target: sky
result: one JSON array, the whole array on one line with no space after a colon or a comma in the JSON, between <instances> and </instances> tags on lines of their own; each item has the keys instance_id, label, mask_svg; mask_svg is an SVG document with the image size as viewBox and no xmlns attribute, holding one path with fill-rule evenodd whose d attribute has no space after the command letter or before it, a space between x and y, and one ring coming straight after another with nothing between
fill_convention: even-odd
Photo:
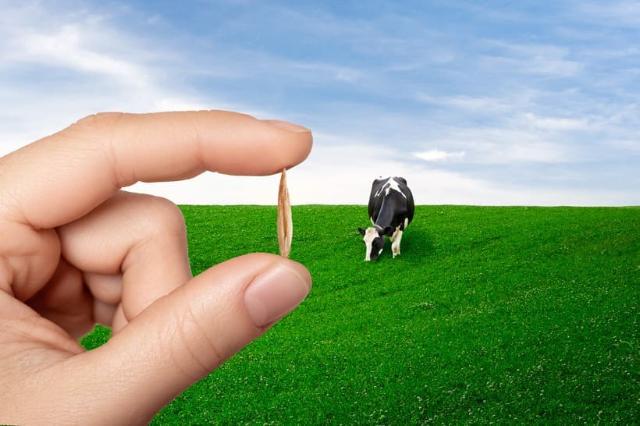
<instances>
[{"instance_id":1,"label":"sky","mask_svg":"<svg viewBox=\"0 0 640 426\"><path fill-rule=\"evenodd\" d=\"M255 1L251 0L189 1L0 1L0 156L64 127L82 117L100 111L140 112L201 109L221 109L245 112L259 117L284 119L310 127L314 134L314 148L308 160L288 173L293 204L367 204L372 179L381 176L405 176L418 204L539 205L640 205L640 0L479 1ZM278 177L230 177L207 173L186 182L135 184L130 190L155 194L183 204L276 204Z\"/></svg>"}]
</instances>

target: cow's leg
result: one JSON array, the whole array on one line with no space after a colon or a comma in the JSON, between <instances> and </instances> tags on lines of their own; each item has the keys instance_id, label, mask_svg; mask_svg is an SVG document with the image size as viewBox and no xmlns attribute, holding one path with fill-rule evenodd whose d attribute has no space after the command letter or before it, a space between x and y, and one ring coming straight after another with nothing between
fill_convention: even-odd
<instances>
[{"instance_id":1,"label":"cow's leg","mask_svg":"<svg viewBox=\"0 0 640 426\"><path fill-rule=\"evenodd\" d=\"M393 234L392 234L390 238L391 242L394 242L398 234L398 232L401 232L399 228L396 228L396 229Z\"/></svg>"},{"instance_id":2,"label":"cow's leg","mask_svg":"<svg viewBox=\"0 0 640 426\"><path fill-rule=\"evenodd\" d=\"M393 256L394 258L399 255L400 255L400 245L403 233L403 231L399 229L394 234L394 236L392 239L392 250Z\"/></svg>"}]
</instances>

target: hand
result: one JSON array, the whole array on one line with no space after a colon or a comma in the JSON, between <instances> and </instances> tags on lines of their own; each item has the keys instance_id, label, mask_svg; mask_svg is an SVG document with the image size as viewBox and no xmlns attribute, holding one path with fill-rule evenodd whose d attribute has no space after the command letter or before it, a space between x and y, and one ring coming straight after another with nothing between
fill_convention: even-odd
<instances>
[{"instance_id":1,"label":"hand","mask_svg":"<svg viewBox=\"0 0 640 426\"><path fill-rule=\"evenodd\" d=\"M207 170L234 175L269 175L302 162L311 150L312 138L309 130L280 121L261 121L247 115L217 111L144 114L107 113L90 116L64 130L25 147L0 159L0 423L34 424L142 424L171 399L265 331L300 302L310 290L311 280L304 266L275 255L251 254L222 263L193 278L189 267L184 223L178 207L164 199L119 190L133 183L187 179ZM106 345L86 353L75 340L98 322L113 327L113 337Z\"/></svg>"}]
</instances>

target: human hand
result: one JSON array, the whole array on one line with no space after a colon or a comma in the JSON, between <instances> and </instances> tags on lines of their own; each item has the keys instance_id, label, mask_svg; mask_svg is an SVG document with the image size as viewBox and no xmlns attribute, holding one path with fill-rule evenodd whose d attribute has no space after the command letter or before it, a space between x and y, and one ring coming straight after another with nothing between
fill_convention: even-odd
<instances>
[{"instance_id":1,"label":"human hand","mask_svg":"<svg viewBox=\"0 0 640 426\"><path fill-rule=\"evenodd\" d=\"M296 165L307 157L313 141L309 130L278 121L261 121L247 115L218 111L142 114L107 113L88 117L62 131L38 141L0 159L0 423L35 424L142 424L175 396L268 329L270 325L296 306L308 293L312 280L303 265L271 254L250 254L224 262L192 278L189 266L184 223L179 209L168 200L119 190L138 181L148 182L187 179L208 170L235 175L268 175ZM100 348L87 352L76 341L97 322L112 326L113 338Z\"/></svg>"}]
</instances>

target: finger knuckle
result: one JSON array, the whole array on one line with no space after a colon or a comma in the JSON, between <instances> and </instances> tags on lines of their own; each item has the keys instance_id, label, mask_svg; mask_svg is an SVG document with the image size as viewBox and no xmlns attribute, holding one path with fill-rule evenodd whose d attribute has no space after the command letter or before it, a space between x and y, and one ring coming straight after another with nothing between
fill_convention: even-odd
<instances>
[{"instance_id":1,"label":"finger knuckle","mask_svg":"<svg viewBox=\"0 0 640 426\"><path fill-rule=\"evenodd\" d=\"M223 362L226 357L218 346L215 339L207 333L197 317L189 307L178 315L175 322L176 326L174 330L175 336L172 340L179 344L171 346L171 358L174 366L192 381L196 380L214 369Z\"/></svg>"},{"instance_id":2,"label":"finger knuckle","mask_svg":"<svg viewBox=\"0 0 640 426\"><path fill-rule=\"evenodd\" d=\"M61 136L71 140L78 140L92 143L99 150L104 150L107 157L112 161L117 160L113 157L112 147L112 143L117 134L118 125L131 114L116 112L102 112L86 116L77 121L70 126L60 132Z\"/></svg>"},{"instance_id":3,"label":"finger knuckle","mask_svg":"<svg viewBox=\"0 0 640 426\"><path fill-rule=\"evenodd\" d=\"M150 195L146 197L145 210L145 214L151 225L155 228L160 229L164 232L168 232L182 234L186 232L185 223L184 218L181 211L176 204L165 198Z\"/></svg>"},{"instance_id":4,"label":"finger knuckle","mask_svg":"<svg viewBox=\"0 0 640 426\"><path fill-rule=\"evenodd\" d=\"M83 129L87 128L92 129L104 127L108 127L112 126L116 123L121 120L129 114L118 112L100 112L93 114L89 115L82 118L73 124L71 127L77 129Z\"/></svg>"}]
</instances>

